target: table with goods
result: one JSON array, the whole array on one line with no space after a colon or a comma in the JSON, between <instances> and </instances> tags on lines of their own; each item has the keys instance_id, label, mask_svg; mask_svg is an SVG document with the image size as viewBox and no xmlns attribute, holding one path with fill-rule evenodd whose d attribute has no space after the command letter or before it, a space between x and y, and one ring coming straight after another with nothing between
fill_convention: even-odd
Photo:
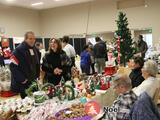
<instances>
[{"instance_id":1,"label":"table with goods","mask_svg":"<svg viewBox=\"0 0 160 120\"><path fill-rule=\"evenodd\" d=\"M62 76L60 85L54 86L53 84L47 83L42 85L38 81L34 81L30 87L26 90L26 92L28 96L24 99L16 98L5 100L1 100L0 103L0 116L2 116L2 118L12 119L23 120L96 120L102 117L103 115L103 107L106 105L104 101L108 101L110 96L105 96L110 90L110 81L112 80L112 76L107 73L112 70L111 69L110 67L108 72L106 68L106 70L104 75L99 74L90 76L83 76L79 77L76 70L72 70L74 77L73 80L65 82L65 81Z\"/></svg>"}]
</instances>

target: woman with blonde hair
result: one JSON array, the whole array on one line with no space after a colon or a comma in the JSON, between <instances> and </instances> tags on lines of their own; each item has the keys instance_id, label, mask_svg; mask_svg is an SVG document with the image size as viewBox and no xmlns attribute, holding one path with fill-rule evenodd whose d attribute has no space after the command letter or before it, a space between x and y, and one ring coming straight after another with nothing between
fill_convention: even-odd
<instances>
[{"instance_id":1,"label":"woman with blonde hair","mask_svg":"<svg viewBox=\"0 0 160 120\"><path fill-rule=\"evenodd\" d=\"M149 60L145 62L143 67L142 70L142 76L143 76L145 80L138 86L133 89L134 93L138 96L142 93L144 92L148 93L148 94L152 99L155 93L156 89L160 87L159 84L159 82L156 78L156 76L158 72L158 68L156 62L153 61L153 60Z\"/></svg>"}]
</instances>

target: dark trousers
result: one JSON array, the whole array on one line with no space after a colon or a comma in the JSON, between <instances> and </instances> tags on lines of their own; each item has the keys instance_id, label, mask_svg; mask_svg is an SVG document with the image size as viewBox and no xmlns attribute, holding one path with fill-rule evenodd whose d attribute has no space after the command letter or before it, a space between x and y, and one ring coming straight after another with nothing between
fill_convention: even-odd
<instances>
[{"instance_id":1,"label":"dark trousers","mask_svg":"<svg viewBox=\"0 0 160 120\"><path fill-rule=\"evenodd\" d=\"M4 60L0 58L0 66L2 66L0 67L5 66Z\"/></svg>"},{"instance_id":2,"label":"dark trousers","mask_svg":"<svg viewBox=\"0 0 160 120\"><path fill-rule=\"evenodd\" d=\"M90 73L90 65L81 65L81 67L82 73L86 73L88 76Z\"/></svg>"},{"instance_id":3,"label":"dark trousers","mask_svg":"<svg viewBox=\"0 0 160 120\"><path fill-rule=\"evenodd\" d=\"M32 84L32 82L31 81L27 81L27 83L22 86L21 85L21 89L19 91L21 97L23 100L26 96L27 98L26 89L28 89Z\"/></svg>"},{"instance_id":4,"label":"dark trousers","mask_svg":"<svg viewBox=\"0 0 160 120\"><path fill-rule=\"evenodd\" d=\"M95 63L93 63L91 64L92 74L95 74L95 68L94 67Z\"/></svg>"},{"instance_id":5,"label":"dark trousers","mask_svg":"<svg viewBox=\"0 0 160 120\"><path fill-rule=\"evenodd\" d=\"M21 98L23 99L28 95L24 92L26 91L21 91L20 94Z\"/></svg>"}]
</instances>

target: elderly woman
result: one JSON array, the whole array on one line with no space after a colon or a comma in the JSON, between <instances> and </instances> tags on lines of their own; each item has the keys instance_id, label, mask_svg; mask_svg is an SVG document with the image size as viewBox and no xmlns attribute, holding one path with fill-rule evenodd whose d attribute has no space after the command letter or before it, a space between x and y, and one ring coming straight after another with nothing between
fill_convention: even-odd
<instances>
[{"instance_id":1,"label":"elderly woman","mask_svg":"<svg viewBox=\"0 0 160 120\"><path fill-rule=\"evenodd\" d=\"M146 92L147 92L150 97L153 98L154 95L157 88L159 88L159 83L157 79L156 80L156 75L158 72L157 64L153 61L151 60L149 60L145 62L143 67L142 70L142 76L143 76L145 80L137 87L136 86L133 90L134 92L138 97L141 93Z\"/></svg>"},{"instance_id":2,"label":"elderly woman","mask_svg":"<svg viewBox=\"0 0 160 120\"><path fill-rule=\"evenodd\" d=\"M130 110L132 106L137 99L137 98L136 94L132 91L132 84L130 79L127 75L123 75L117 74L118 75L114 76L112 84L114 90L118 95L117 99L115 100L111 108L118 110L115 114L115 112L111 113L106 113L106 119L107 117L114 118L115 120L115 116L117 120L123 120L125 117L126 116L130 113Z\"/></svg>"}]
</instances>

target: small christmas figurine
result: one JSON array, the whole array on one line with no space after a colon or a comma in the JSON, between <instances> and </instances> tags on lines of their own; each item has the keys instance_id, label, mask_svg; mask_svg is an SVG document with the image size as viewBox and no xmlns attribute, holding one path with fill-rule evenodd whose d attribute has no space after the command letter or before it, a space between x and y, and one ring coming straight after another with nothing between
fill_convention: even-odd
<instances>
[{"instance_id":1,"label":"small christmas figurine","mask_svg":"<svg viewBox=\"0 0 160 120\"><path fill-rule=\"evenodd\" d=\"M67 100L71 100L75 99L75 93L73 87L68 85L65 85L64 89L65 93L65 97Z\"/></svg>"},{"instance_id":2,"label":"small christmas figurine","mask_svg":"<svg viewBox=\"0 0 160 120\"><path fill-rule=\"evenodd\" d=\"M50 85L49 88L48 94L49 98L52 98L53 96L52 92L53 94L54 92L54 90Z\"/></svg>"},{"instance_id":3,"label":"small christmas figurine","mask_svg":"<svg viewBox=\"0 0 160 120\"><path fill-rule=\"evenodd\" d=\"M85 86L86 91L86 95L89 99L90 98L96 94L95 89L95 85L94 80L90 77L88 80L87 84Z\"/></svg>"},{"instance_id":4,"label":"small christmas figurine","mask_svg":"<svg viewBox=\"0 0 160 120\"><path fill-rule=\"evenodd\" d=\"M99 79L96 83L96 89L98 89L99 91L101 84L100 80Z\"/></svg>"},{"instance_id":5,"label":"small christmas figurine","mask_svg":"<svg viewBox=\"0 0 160 120\"><path fill-rule=\"evenodd\" d=\"M90 87L90 93L93 97L96 93L95 92L95 87L94 82L95 81L91 80Z\"/></svg>"},{"instance_id":6,"label":"small christmas figurine","mask_svg":"<svg viewBox=\"0 0 160 120\"><path fill-rule=\"evenodd\" d=\"M60 86L64 86L65 84L65 80L62 76L60 83Z\"/></svg>"},{"instance_id":7,"label":"small christmas figurine","mask_svg":"<svg viewBox=\"0 0 160 120\"><path fill-rule=\"evenodd\" d=\"M84 81L85 89L86 89L86 93L90 94L90 85L91 79L89 77L89 79Z\"/></svg>"},{"instance_id":8,"label":"small christmas figurine","mask_svg":"<svg viewBox=\"0 0 160 120\"><path fill-rule=\"evenodd\" d=\"M99 90L101 85L101 75L97 75L98 76L95 76L96 80L95 87L97 87L95 88Z\"/></svg>"},{"instance_id":9,"label":"small christmas figurine","mask_svg":"<svg viewBox=\"0 0 160 120\"><path fill-rule=\"evenodd\" d=\"M75 84L78 84L80 81L80 77L81 79L80 74L79 70L76 68L76 67L72 67L71 72L72 79L73 79Z\"/></svg>"},{"instance_id":10,"label":"small christmas figurine","mask_svg":"<svg viewBox=\"0 0 160 120\"><path fill-rule=\"evenodd\" d=\"M45 92L51 100L52 97L54 97L56 96L55 90L56 92L55 87L54 85L50 83L46 83L44 86L43 84L42 91L46 91Z\"/></svg>"},{"instance_id":11,"label":"small christmas figurine","mask_svg":"<svg viewBox=\"0 0 160 120\"><path fill-rule=\"evenodd\" d=\"M56 91L57 89L56 95L58 96L59 100L64 101L65 99L69 100L73 100L75 97L75 95L73 87L68 85L63 85L65 86L56 86Z\"/></svg>"},{"instance_id":12,"label":"small christmas figurine","mask_svg":"<svg viewBox=\"0 0 160 120\"><path fill-rule=\"evenodd\" d=\"M71 80L71 84L74 89L76 87L74 81L75 80Z\"/></svg>"},{"instance_id":13,"label":"small christmas figurine","mask_svg":"<svg viewBox=\"0 0 160 120\"><path fill-rule=\"evenodd\" d=\"M110 82L107 80L105 79L107 78L102 78L101 80L101 84L100 89L103 90L107 90L110 86Z\"/></svg>"},{"instance_id":14,"label":"small christmas figurine","mask_svg":"<svg viewBox=\"0 0 160 120\"><path fill-rule=\"evenodd\" d=\"M65 99L63 92L64 94L64 90L62 86L56 86L56 92L57 90L56 95L58 96L59 100L64 100L64 97Z\"/></svg>"}]
</instances>

